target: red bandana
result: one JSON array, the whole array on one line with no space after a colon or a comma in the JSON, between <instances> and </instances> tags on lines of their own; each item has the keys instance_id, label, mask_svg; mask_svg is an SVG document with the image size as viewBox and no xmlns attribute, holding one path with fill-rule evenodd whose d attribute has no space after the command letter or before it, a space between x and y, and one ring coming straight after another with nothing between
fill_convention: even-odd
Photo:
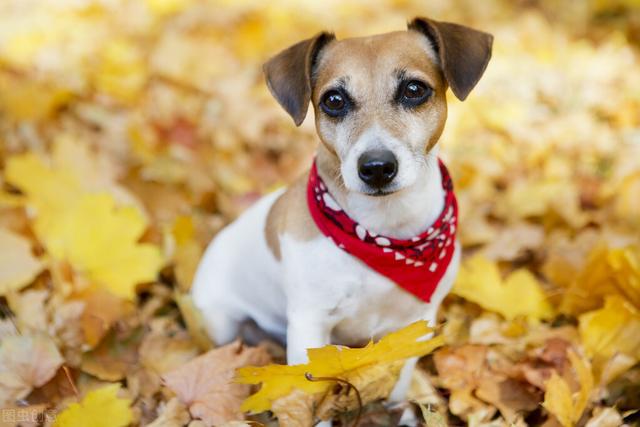
<instances>
[{"instance_id":1,"label":"red bandana","mask_svg":"<svg viewBox=\"0 0 640 427\"><path fill-rule=\"evenodd\" d=\"M445 273L453 256L458 210L452 182L448 171L443 163L439 161L443 188L445 192L445 202L442 212L433 224L423 233L408 240L395 239L375 234L354 221L341 209L318 174L315 161L310 171L307 189L307 200L310 212L319 230L346 252L356 257L373 269L393 281L401 287L425 302L429 302L439 282Z\"/></svg>"}]
</instances>

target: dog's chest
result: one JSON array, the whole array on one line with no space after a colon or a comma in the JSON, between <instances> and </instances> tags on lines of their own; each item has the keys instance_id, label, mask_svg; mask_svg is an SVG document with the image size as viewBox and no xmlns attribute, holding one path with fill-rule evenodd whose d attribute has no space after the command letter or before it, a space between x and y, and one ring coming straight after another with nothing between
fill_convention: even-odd
<instances>
[{"instance_id":1,"label":"dog's chest","mask_svg":"<svg viewBox=\"0 0 640 427\"><path fill-rule=\"evenodd\" d=\"M298 241L285 235L282 240L283 256L288 301L288 305L299 305L315 312L321 317L334 324L332 342L347 345L361 344L371 339L375 339L419 319L435 320L436 310L442 299L450 289L455 272L447 271L432 298L432 303L425 303L339 248L326 237L321 236L309 241ZM458 253L448 270L457 269Z\"/></svg>"}]
</instances>

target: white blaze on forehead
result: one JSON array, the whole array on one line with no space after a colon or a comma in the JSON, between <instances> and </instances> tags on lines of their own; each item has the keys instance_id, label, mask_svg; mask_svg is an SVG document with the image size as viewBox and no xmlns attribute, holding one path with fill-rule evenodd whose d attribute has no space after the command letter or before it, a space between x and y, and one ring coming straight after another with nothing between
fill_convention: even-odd
<instances>
[{"instance_id":1,"label":"white blaze on forehead","mask_svg":"<svg viewBox=\"0 0 640 427\"><path fill-rule=\"evenodd\" d=\"M360 191L364 190L364 184L360 179L358 173L358 160L363 153L374 150L388 150L392 152L398 161L398 172L391 185L395 186L399 189L410 185L414 183L417 177L419 165L408 142L401 141L396 138L376 124L375 124L362 133L355 143L339 142L341 147L338 151L346 154L341 156L342 160L341 171L346 187L351 190Z\"/></svg>"}]
</instances>

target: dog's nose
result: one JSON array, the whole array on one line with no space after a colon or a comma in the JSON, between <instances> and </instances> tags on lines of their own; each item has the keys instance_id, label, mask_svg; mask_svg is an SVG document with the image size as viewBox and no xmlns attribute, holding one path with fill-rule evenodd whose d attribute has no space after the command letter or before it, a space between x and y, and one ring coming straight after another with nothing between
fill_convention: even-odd
<instances>
[{"instance_id":1,"label":"dog's nose","mask_svg":"<svg viewBox=\"0 0 640 427\"><path fill-rule=\"evenodd\" d=\"M370 186L378 189L383 187L387 184L391 182L397 173L398 167L398 163L394 154L388 150L372 150L362 154L358 160L358 173L361 180Z\"/></svg>"}]
</instances>

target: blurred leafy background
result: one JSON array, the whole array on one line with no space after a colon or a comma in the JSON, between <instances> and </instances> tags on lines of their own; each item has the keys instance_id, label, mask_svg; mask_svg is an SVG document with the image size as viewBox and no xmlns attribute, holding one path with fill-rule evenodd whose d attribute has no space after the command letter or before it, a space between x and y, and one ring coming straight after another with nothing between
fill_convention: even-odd
<instances>
[{"instance_id":1,"label":"blurred leafy background","mask_svg":"<svg viewBox=\"0 0 640 427\"><path fill-rule=\"evenodd\" d=\"M403 29L412 16L427 16L477 27L495 35L493 58L482 80L464 104L449 96L450 114L441 145L456 184L461 209L460 232L466 259L455 291L441 312L446 346L427 358L416 375L412 397L451 425L616 425L637 423L640 391L640 73L640 3L636 0L605 1L499 0L278 1L186 0L5 0L0 3L0 304L0 408L29 408L30 414L55 413L94 389L105 394L120 417L112 424L199 425L201 416L162 382L162 377L211 347L186 296L198 258L213 235L264 193L289 182L309 166L317 141L311 116L298 130L266 91L260 64L278 51L321 30L335 31L339 38ZM368 423L388 426L393 412L368 404ZM63 420L84 424L76 412ZM108 406L86 404L98 413ZM239 417L236 407L224 417Z\"/></svg>"}]
</instances>

